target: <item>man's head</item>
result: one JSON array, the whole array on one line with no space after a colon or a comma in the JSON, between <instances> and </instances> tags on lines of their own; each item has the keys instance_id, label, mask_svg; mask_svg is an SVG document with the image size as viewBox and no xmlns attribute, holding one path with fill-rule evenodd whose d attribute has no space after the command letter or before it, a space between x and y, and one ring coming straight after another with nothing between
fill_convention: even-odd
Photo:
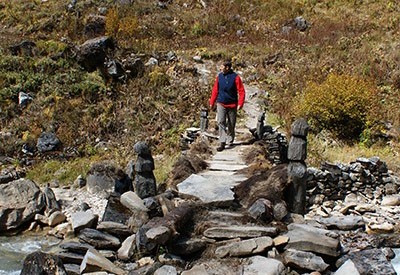
<instances>
[{"instance_id":1,"label":"man's head","mask_svg":"<svg viewBox=\"0 0 400 275\"><path fill-rule=\"evenodd\" d=\"M229 72L232 68L232 64L230 60L227 60L223 62L220 66L220 71L224 73L225 73Z\"/></svg>"}]
</instances>

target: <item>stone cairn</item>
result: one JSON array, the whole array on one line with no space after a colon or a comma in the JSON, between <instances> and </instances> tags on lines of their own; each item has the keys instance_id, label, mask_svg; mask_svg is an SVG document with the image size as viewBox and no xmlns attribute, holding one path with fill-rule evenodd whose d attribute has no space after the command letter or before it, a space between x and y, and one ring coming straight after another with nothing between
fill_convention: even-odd
<instances>
[{"instance_id":1,"label":"stone cairn","mask_svg":"<svg viewBox=\"0 0 400 275\"><path fill-rule=\"evenodd\" d=\"M397 194L400 186L400 179L391 174L387 167L386 163L382 161L376 156L371 158L359 158L349 164L341 164L323 163L319 169L312 167L308 167L307 192L308 202L310 205L315 204L321 205L324 201L343 199L350 193L360 193L370 199L375 199L380 200L383 196Z\"/></svg>"},{"instance_id":2,"label":"stone cairn","mask_svg":"<svg viewBox=\"0 0 400 275\"><path fill-rule=\"evenodd\" d=\"M268 155L268 160L275 164L287 163L287 140L285 135L275 130L269 125L264 125L265 113L262 113L257 120L257 124L256 128L251 130L251 131L256 139L265 141L267 145Z\"/></svg>"},{"instance_id":3,"label":"stone cairn","mask_svg":"<svg viewBox=\"0 0 400 275\"><path fill-rule=\"evenodd\" d=\"M288 150L288 158L289 162L288 167L288 180L290 183L289 200L288 205L291 212L299 214L305 214L306 208L306 199L307 177L307 167L305 163L305 160L307 156L307 137L309 126L306 120L301 118L294 122L291 127L291 137Z\"/></svg>"},{"instance_id":4,"label":"stone cairn","mask_svg":"<svg viewBox=\"0 0 400 275\"><path fill-rule=\"evenodd\" d=\"M205 132L207 130L209 122L208 121L208 110L206 109L202 109L200 113L200 130L201 132Z\"/></svg>"},{"instance_id":5,"label":"stone cairn","mask_svg":"<svg viewBox=\"0 0 400 275\"><path fill-rule=\"evenodd\" d=\"M134 151L138 156L136 162L134 166L134 188L135 192L139 197L143 199L149 197L155 196L157 192L156 182L155 177L153 171L155 167L153 158L150 150L148 145L144 142L140 141L134 145Z\"/></svg>"}]
</instances>

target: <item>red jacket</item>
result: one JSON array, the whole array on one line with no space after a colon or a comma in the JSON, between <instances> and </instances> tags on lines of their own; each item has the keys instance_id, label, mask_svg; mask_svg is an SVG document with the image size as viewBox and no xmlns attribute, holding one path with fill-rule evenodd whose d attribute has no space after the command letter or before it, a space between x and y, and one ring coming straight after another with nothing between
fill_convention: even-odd
<instances>
[{"instance_id":1,"label":"red jacket","mask_svg":"<svg viewBox=\"0 0 400 275\"><path fill-rule=\"evenodd\" d=\"M224 107L229 108L235 108L239 107L242 108L244 104L245 98L245 91L244 86L240 77L237 75L235 79L235 84L237 89L238 95L238 102L236 103L227 104L219 103L220 104ZM218 85L218 76L217 76L214 84L209 102L210 106L214 106L216 102L218 95L219 88Z\"/></svg>"}]
</instances>

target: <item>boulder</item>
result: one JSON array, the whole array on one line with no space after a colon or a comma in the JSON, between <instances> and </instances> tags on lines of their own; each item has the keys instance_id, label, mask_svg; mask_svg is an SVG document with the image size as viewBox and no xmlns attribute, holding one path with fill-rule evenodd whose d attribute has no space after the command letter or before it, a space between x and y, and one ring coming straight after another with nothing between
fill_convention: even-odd
<instances>
[{"instance_id":1,"label":"boulder","mask_svg":"<svg viewBox=\"0 0 400 275\"><path fill-rule=\"evenodd\" d=\"M393 275L397 274L392 264L388 258L385 252L380 249L365 249L367 250L356 251L345 255L339 259L336 263L337 267L341 266L350 259L354 264L355 268L358 270L359 274L378 274Z\"/></svg>"},{"instance_id":2,"label":"boulder","mask_svg":"<svg viewBox=\"0 0 400 275\"><path fill-rule=\"evenodd\" d=\"M130 236L133 232L127 225L116 222L104 221L100 223L99 223L96 229L103 232L110 234L117 237L121 239L125 239L125 238Z\"/></svg>"},{"instance_id":3,"label":"boulder","mask_svg":"<svg viewBox=\"0 0 400 275\"><path fill-rule=\"evenodd\" d=\"M283 257L287 265L296 269L306 270L313 271L315 270L320 272L324 272L329 266L330 265L326 264L322 258L310 252L299 251L291 249L287 249L283 254Z\"/></svg>"},{"instance_id":4,"label":"boulder","mask_svg":"<svg viewBox=\"0 0 400 275\"><path fill-rule=\"evenodd\" d=\"M71 221L72 227L75 233L77 233L81 230L87 228L96 228L98 220L98 215L95 214L90 210L86 211L80 211L72 214L71 217Z\"/></svg>"},{"instance_id":5,"label":"boulder","mask_svg":"<svg viewBox=\"0 0 400 275\"><path fill-rule=\"evenodd\" d=\"M134 234L124 240L120 248L118 249L117 254L118 259L126 261L130 259L134 254L136 247L136 235Z\"/></svg>"},{"instance_id":6,"label":"boulder","mask_svg":"<svg viewBox=\"0 0 400 275\"><path fill-rule=\"evenodd\" d=\"M84 228L86 229L81 230L79 234L78 233L78 238L82 241L91 245L97 249L117 249L119 248L121 243L120 243L119 239L109 234L101 232L97 230L88 228Z\"/></svg>"},{"instance_id":7,"label":"boulder","mask_svg":"<svg viewBox=\"0 0 400 275\"><path fill-rule=\"evenodd\" d=\"M43 132L38 139L37 144L37 148L40 153L46 153L44 152L54 151L60 148L61 144L61 142L58 138L55 133L51 132Z\"/></svg>"},{"instance_id":8,"label":"boulder","mask_svg":"<svg viewBox=\"0 0 400 275\"><path fill-rule=\"evenodd\" d=\"M230 243L226 245L218 247L215 252L216 256L221 258L229 256L234 257L239 257L258 254L263 252L272 247L273 243L272 238L268 237L259 237L261 238L256 238Z\"/></svg>"},{"instance_id":9,"label":"boulder","mask_svg":"<svg viewBox=\"0 0 400 275\"><path fill-rule=\"evenodd\" d=\"M80 267L80 272L81 274L86 273L102 271L106 271L117 275L125 275L129 273L127 272L122 269L118 267L109 260L102 255L96 250L91 248L92 249L89 249L85 255Z\"/></svg>"},{"instance_id":10,"label":"boulder","mask_svg":"<svg viewBox=\"0 0 400 275\"><path fill-rule=\"evenodd\" d=\"M35 215L43 210L45 206L45 199L40 189L33 181L26 179L20 179L0 185L0 232L3 232L20 228L21 226L30 222L34 219Z\"/></svg>"},{"instance_id":11,"label":"boulder","mask_svg":"<svg viewBox=\"0 0 400 275\"><path fill-rule=\"evenodd\" d=\"M329 256L337 257L340 253L340 246L339 239L337 234L331 231L314 227L309 225L301 224L295 224L293 223L288 225L288 233L286 234L289 238L289 241L285 248L286 249L292 249L296 250L312 252L321 254Z\"/></svg>"},{"instance_id":12,"label":"boulder","mask_svg":"<svg viewBox=\"0 0 400 275\"><path fill-rule=\"evenodd\" d=\"M38 251L30 254L26 256L23 263L23 267L20 274L22 275L43 274L49 274L68 275L61 260L55 256Z\"/></svg>"},{"instance_id":13,"label":"boulder","mask_svg":"<svg viewBox=\"0 0 400 275\"><path fill-rule=\"evenodd\" d=\"M108 53L115 49L115 44L111 37L103 36L101 37L94 38L86 41L80 46L78 50L77 57L78 64L80 64L83 68L89 72L92 72L99 68L104 68L104 63L107 57Z\"/></svg>"},{"instance_id":14,"label":"boulder","mask_svg":"<svg viewBox=\"0 0 400 275\"><path fill-rule=\"evenodd\" d=\"M112 192L116 192L121 194L130 190L133 190L131 181L127 175L122 170L118 168L113 164L109 162L100 162L92 165L89 170L87 174L86 182L87 190L91 193L100 193L106 197Z\"/></svg>"},{"instance_id":15,"label":"boulder","mask_svg":"<svg viewBox=\"0 0 400 275\"><path fill-rule=\"evenodd\" d=\"M352 260L348 259L344 264L343 263L340 267L333 275L346 275L350 274L355 275L360 275L360 274L357 269L357 268L354 264Z\"/></svg>"},{"instance_id":16,"label":"boulder","mask_svg":"<svg viewBox=\"0 0 400 275\"><path fill-rule=\"evenodd\" d=\"M279 275L286 274L286 269L283 263L275 259L268 258L261 256L255 256L248 258L245 262L243 266L243 275Z\"/></svg>"}]
</instances>

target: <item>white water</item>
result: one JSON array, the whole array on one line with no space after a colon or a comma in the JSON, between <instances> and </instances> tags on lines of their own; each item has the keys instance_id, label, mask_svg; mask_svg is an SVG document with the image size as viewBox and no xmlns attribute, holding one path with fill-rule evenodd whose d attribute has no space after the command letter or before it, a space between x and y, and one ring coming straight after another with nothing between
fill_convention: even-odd
<instances>
[{"instance_id":1,"label":"white water","mask_svg":"<svg viewBox=\"0 0 400 275\"><path fill-rule=\"evenodd\" d=\"M397 274L400 274L400 248L393 249L394 253L395 251L396 256L391 262L394 267Z\"/></svg>"},{"instance_id":2,"label":"white water","mask_svg":"<svg viewBox=\"0 0 400 275\"><path fill-rule=\"evenodd\" d=\"M11 237L1 236L0 239L0 275L15 275L19 274L22 268L22 264L24 259L27 254L34 252L38 250L46 251L52 246L56 245L60 241L55 238L51 238L41 235L25 235L23 236L9 236Z\"/></svg>"}]
</instances>

